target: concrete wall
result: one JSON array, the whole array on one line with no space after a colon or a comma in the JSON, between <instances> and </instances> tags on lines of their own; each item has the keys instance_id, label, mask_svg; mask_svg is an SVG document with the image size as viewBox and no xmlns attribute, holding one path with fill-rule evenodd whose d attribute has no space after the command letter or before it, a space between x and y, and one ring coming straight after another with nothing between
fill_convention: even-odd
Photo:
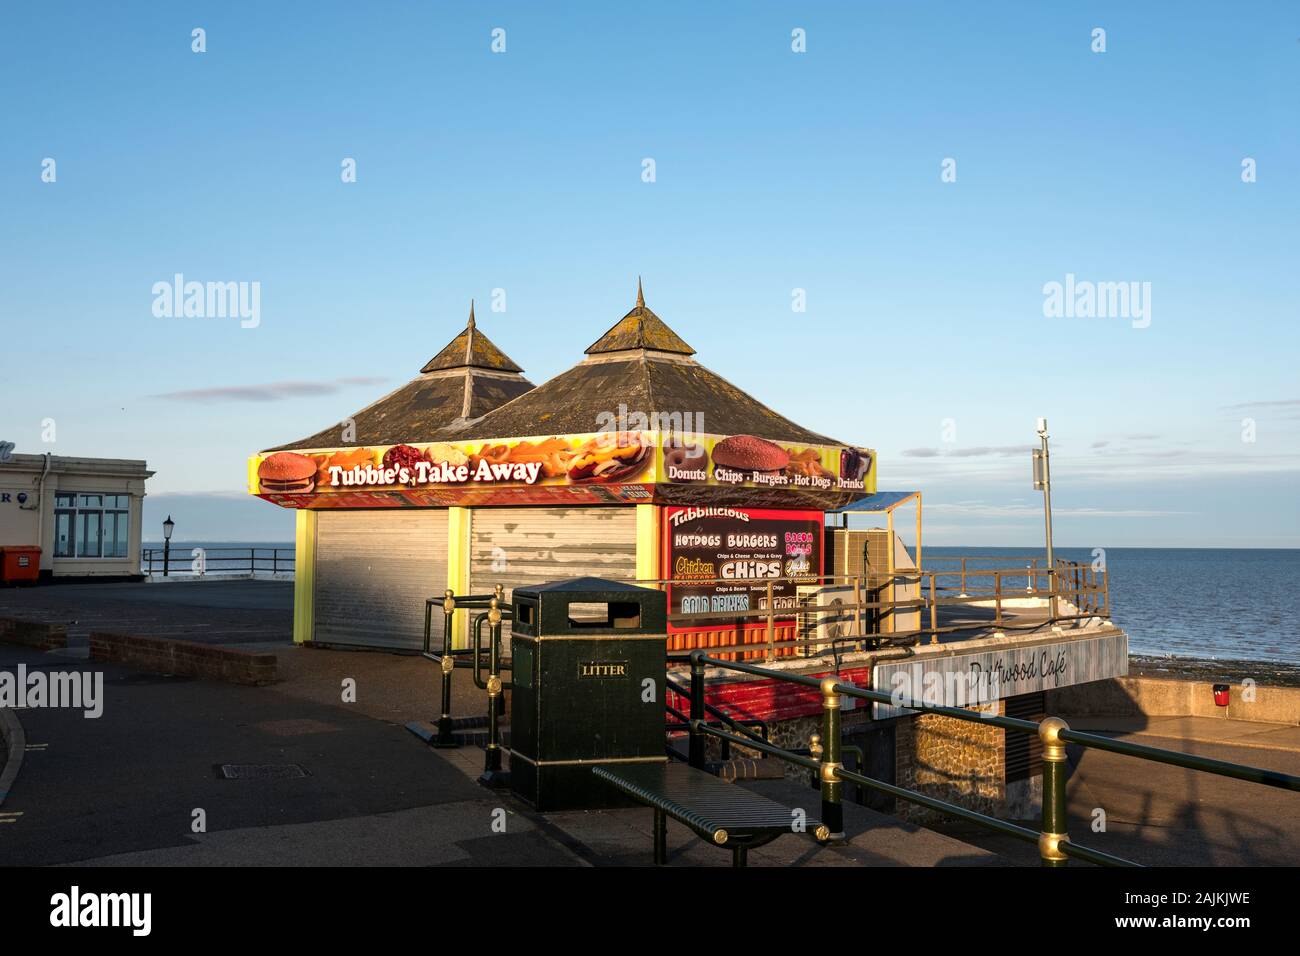
<instances>
[{"instance_id":1,"label":"concrete wall","mask_svg":"<svg viewBox=\"0 0 1300 956\"><path fill-rule=\"evenodd\" d=\"M36 648L43 651L67 647L68 640L66 625L55 624L12 618L0 618L0 643L16 644Z\"/></svg>"},{"instance_id":2,"label":"concrete wall","mask_svg":"<svg viewBox=\"0 0 1300 956\"><path fill-rule=\"evenodd\" d=\"M98 661L126 664L156 673L189 676L255 686L273 683L278 679L278 660L275 654L150 637L93 632L90 636L90 659Z\"/></svg>"},{"instance_id":3,"label":"concrete wall","mask_svg":"<svg viewBox=\"0 0 1300 956\"><path fill-rule=\"evenodd\" d=\"M1046 692L1047 713L1064 717L1143 717L1190 716L1296 724L1300 722L1300 688L1230 685L1230 704L1226 707L1216 706L1213 699L1213 683L1162 679L1144 677L1119 677Z\"/></svg>"}]
</instances>

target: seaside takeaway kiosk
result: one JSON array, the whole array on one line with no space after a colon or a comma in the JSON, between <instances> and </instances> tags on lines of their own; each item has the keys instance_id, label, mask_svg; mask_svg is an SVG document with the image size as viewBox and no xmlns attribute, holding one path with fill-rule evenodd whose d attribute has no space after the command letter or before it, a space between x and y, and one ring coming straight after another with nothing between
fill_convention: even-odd
<instances>
[{"instance_id":1,"label":"seaside takeaway kiosk","mask_svg":"<svg viewBox=\"0 0 1300 956\"><path fill-rule=\"evenodd\" d=\"M729 660L764 660L774 667L815 675L835 670L846 679L877 688L903 669L909 678L979 666L1008 668L1018 679L1003 684L993 707L1027 717L1042 709L1045 690L1127 673L1127 637L1099 614L1082 614L1067 627L1024 634L1000 626L940 642L934 601L923 611L919 492L878 492L876 452L820 434L791 421L699 363L691 347L647 307L639 286L634 307L588 347L579 363L538 386L478 328L474 318L407 383L335 425L249 458L249 492L296 513L294 639L297 643L417 651L423 648L429 597L502 593L506 604L562 602L564 597L538 586L588 577L657 589L667 601L663 634L669 658L706 648ZM873 761L869 772L893 783L917 785L995 812L1015 812L1035 795L1033 750L1011 752L1001 735L942 725L942 718L847 703L843 733ZM710 671L709 705L769 726L772 739L805 748L817 727L823 703L815 692L750 675ZM827 615L805 615L806 606L839 602L855 607L838 638ZM893 528L896 509L915 507L916 540L909 549ZM470 647L469 614L452 616L453 647ZM847 514L881 515L885 528L848 528ZM574 677L567 693L579 697L594 690ZM442 610L432 608L431 633L443 634ZM1051 658L1050 676L1025 663ZM538 777L536 799L546 800L546 779ZM667 704L684 705L669 688Z\"/></svg>"}]
</instances>

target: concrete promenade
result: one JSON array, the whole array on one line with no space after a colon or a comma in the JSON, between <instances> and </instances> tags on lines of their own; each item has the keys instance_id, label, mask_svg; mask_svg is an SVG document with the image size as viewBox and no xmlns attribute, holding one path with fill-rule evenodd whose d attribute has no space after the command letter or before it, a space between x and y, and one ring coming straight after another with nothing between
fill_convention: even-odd
<instances>
[{"instance_id":1,"label":"concrete promenade","mask_svg":"<svg viewBox=\"0 0 1300 956\"><path fill-rule=\"evenodd\" d=\"M288 639L290 587L279 582L209 582L192 584L63 586L0 593L0 614L68 623L71 647L49 653L0 643L0 668L103 672L105 705L101 719L85 719L80 711L29 709L14 713L25 736L16 776L0 799L0 861L11 864L400 865L650 865L650 812L642 809L539 815L511 797L476 785L484 756L478 748L432 751L403 727L408 721L431 719L436 706L436 667L416 656L295 648ZM1070 820L1075 841L1150 864L1202 863L1268 865L1300 863L1300 799L1296 794L1071 748ZM751 865L1002 865L1037 862L1033 848L957 824L924 829L856 806L847 806L848 844L826 848L792 834L751 853ZM90 664L84 635L99 627L273 651L279 657L281 682L268 687L247 687L140 672L128 665ZM1132 736L1144 743L1300 773L1300 728L1239 721L1171 718L1075 720L1073 726ZM670 865L728 866L731 858L670 824ZM818 793L787 780L748 784L815 817ZM482 699L465 670L455 671L457 714L478 713ZM226 763L279 768L261 779L224 779L217 769ZM1087 829L1097 807L1107 814L1105 834ZM345 678L355 682L356 702L341 699ZM194 832L199 810L207 832Z\"/></svg>"}]
</instances>

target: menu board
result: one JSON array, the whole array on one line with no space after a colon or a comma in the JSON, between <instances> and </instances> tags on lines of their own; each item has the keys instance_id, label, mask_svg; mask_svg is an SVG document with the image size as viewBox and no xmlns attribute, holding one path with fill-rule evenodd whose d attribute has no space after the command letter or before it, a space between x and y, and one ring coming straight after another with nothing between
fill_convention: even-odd
<instances>
[{"instance_id":1,"label":"menu board","mask_svg":"<svg viewBox=\"0 0 1300 956\"><path fill-rule=\"evenodd\" d=\"M736 618L734 612L766 610L768 580L775 578L799 577L813 583L822 574L822 511L753 509L738 507L668 507L664 509L663 556L669 614L687 613L710 614L687 627L669 626L673 632L740 622L742 627L766 626L762 617ZM777 581L773 587L773 609L793 612L797 605L797 581Z\"/></svg>"}]
</instances>

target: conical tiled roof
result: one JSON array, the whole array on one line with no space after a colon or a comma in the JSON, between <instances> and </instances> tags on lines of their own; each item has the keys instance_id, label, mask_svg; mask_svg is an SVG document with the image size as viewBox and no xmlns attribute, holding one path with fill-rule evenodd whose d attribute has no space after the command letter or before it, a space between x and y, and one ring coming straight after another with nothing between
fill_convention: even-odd
<instances>
[{"instance_id":1,"label":"conical tiled roof","mask_svg":"<svg viewBox=\"0 0 1300 956\"><path fill-rule=\"evenodd\" d=\"M424 373L455 368L470 367L517 373L523 370L482 333L477 330L472 300L470 313L466 328L435 356L420 369Z\"/></svg>"},{"instance_id":2,"label":"conical tiled roof","mask_svg":"<svg viewBox=\"0 0 1300 956\"><path fill-rule=\"evenodd\" d=\"M440 440L497 439L520 436L592 433L608 426L608 416L622 405L632 413L690 416L701 431L714 434L751 434L768 439L833 444L839 442L794 423L691 358L693 350L647 308L639 286L636 307L587 351L589 358L477 420L452 423L435 437Z\"/></svg>"},{"instance_id":3,"label":"conical tiled roof","mask_svg":"<svg viewBox=\"0 0 1300 956\"><path fill-rule=\"evenodd\" d=\"M642 349L686 355L693 355L695 350L684 341L653 312L646 306L640 280L638 279L637 301L635 307L585 351L590 355L621 351Z\"/></svg>"},{"instance_id":4,"label":"conical tiled roof","mask_svg":"<svg viewBox=\"0 0 1300 956\"><path fill-rule=\"evenodd\" d=\"M519 368L477 328L472 303L467 327L421 369L421 375L349 417L355 428L355 438L349 443L344 440L341 422L294 442L269 450L338 448L351 443L360 446L429 441L437 431L449 425L465 423L481 417L534 388Z\"/></svg>"}]
</instances>

